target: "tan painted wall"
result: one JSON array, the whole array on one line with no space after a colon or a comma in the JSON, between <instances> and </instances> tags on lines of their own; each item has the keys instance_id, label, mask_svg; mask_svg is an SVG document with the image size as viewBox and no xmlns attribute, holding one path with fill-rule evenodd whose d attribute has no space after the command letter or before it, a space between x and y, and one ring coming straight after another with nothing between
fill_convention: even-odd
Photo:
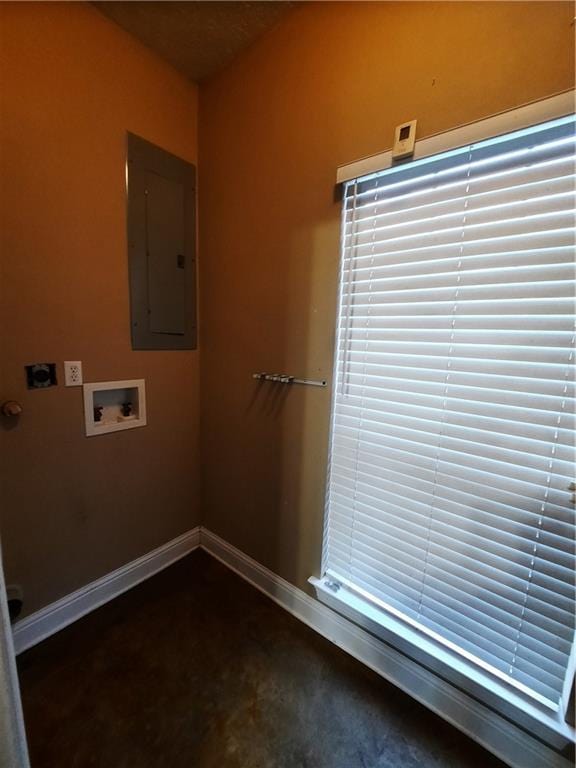
<instances>
[{"instance_id":1,"label":"tan painted wall","mask_svg":"<svg viewBox=\"0 0 576 768\"><path fill-rule=\"evenodd\" d=\"M125 131L132 131L193 162L197 159L197 88L87 4L73 3L0 3L1 60L0 191L2 285L1 314L3 347L0 360L3 376L0 397L20 399L26 411L15 429L0 426L2 531L7 582L23 583L27 611L34 610L177 536L198 522L197 494L198 352L132 352L129 337L129 304L125 228ZM63 359L83 360L85 381L144 377L147 383L149 427L88 439L83 436L82 389L64 387L30 392L25 389L23 365L38 361L57 361L61 378Z\"/></svg>"},{"instance_id":2,"label":"tan painted wall","mask_svg":"<svg viewBox=\"0 0 576 768\"><path fill-rule=\"evenodd\" d=\"M332 200L336 166L389 148L395 124L417 117L420 138L573 87L573 4L552 2L386 3L306 3L201 91L200 134L202 334L202 439L204 496L203 519L206 526L300 587L319 568L328 431L330 392L311 388L283 390L251 381L251 372L263 370L315 377L331 377L339 240L339 205Z\"/></svg>"},{"instance_id":3,"label":"tan painted wall","mask_svg":"<svg viewBox=\"0 0 576 768\"><path fill-rule=\"evenodd\" d=\"M388 148L394 124L418 116L421 137L573 86L572 3L471 3L305 3L202 91L201 137L202 440L205 524L299 586L319 565L330 392L303 388L288 391L255 386L249 375L261 369L330 378L339 244L339 205L332 200L336 165ZM129 341L124 189L124 135L128 129L187 159L196 160L196 88L86 4L1 4L0 9L0 261L2 266L0 396L20 399L26 411L17 428L0 425L2 533L7 580L24 585L28 613L159 545L198 523L198 352L132 352ZM81 390L59 387L41 393L25 390L23 364L44 360L60 363L65 359L83 359L85 381L138 377L147 378L149 427L88 440L83 436Z\"/></svg>"}]
</instances>

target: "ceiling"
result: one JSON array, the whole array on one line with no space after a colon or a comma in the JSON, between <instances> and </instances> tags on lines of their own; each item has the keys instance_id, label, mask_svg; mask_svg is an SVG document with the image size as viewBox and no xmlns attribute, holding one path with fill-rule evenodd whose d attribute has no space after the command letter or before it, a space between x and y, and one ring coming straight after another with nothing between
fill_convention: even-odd
<instances>
[{"instance_id":1,"label":"ceiling","mask_svg":"<svg viewBox=\"0 0 576 768\"><path fill-rule=\"evenodd\" d=\"M166 60L193 81L199 82L219 72L243 50L261 35L277 23L296 3L283 0L256 2L196 1L180 2L144 1L137 0L126 2L92 2L96 8Z\"/></svg>"}]
</instances>

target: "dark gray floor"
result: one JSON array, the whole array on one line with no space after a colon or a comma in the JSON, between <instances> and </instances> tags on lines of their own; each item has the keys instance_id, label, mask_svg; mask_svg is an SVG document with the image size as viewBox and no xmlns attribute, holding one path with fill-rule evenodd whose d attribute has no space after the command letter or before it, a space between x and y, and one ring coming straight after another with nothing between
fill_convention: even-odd
<instances>
[{"instance_id":1,"label":"dark gray floor","mask_svg":"<svg viewBox=\"0 0 576 768\"><path fill-rule=\"evenodd\" d=\"M467 738L313 632L205 554L198 551L19 657L19 671L33 768L336 768L502 768L502 764Z\"/></svg>"}]
</instances>

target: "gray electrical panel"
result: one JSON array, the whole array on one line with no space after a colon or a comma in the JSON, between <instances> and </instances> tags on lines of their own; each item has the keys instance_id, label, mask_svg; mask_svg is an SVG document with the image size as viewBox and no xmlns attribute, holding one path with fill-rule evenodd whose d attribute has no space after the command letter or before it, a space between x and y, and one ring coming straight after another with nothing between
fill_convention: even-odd
<instances>
[{"instance_id":1,"label":"gray electrical panel","mask_svg":"<svg viewBox=\"0 0 576 768\"><path fill-rule=\"evenodd\" d=\"M128 132L127 161L128 242L130 282L131 326L132 348L142 350L195 349L197 336L196 301L196 172L195 166Z\"/></svg>"}]
</instances>

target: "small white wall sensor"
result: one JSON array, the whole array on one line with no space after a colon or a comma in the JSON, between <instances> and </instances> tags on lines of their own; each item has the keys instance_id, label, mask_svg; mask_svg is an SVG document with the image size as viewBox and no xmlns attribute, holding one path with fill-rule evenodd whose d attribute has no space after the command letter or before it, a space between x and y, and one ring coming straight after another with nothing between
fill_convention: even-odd
<instances>
[{"instance_id":1,"label":"small white wall sensor","mask_svg":"<svg viewBox=\"0 0 576 768\"><path fill-rule=\"evenodd\" d=\"M65 383L65 387L78 386L83 385L82 367L81 361L64 361Z\"/></svg>"},{"instance_id":2,"label":"small white wall sensor","mask_svg":"<svg viewBox=\"0 0 576 768\"><path fill-rule=\"evenodd\" d=\"M413 120L408 122L398 125L395 130L394 142L391 155L393 159L399 159L412 156L414 152L416 131L417 120Z\"/></svg>"}]
</instances>

